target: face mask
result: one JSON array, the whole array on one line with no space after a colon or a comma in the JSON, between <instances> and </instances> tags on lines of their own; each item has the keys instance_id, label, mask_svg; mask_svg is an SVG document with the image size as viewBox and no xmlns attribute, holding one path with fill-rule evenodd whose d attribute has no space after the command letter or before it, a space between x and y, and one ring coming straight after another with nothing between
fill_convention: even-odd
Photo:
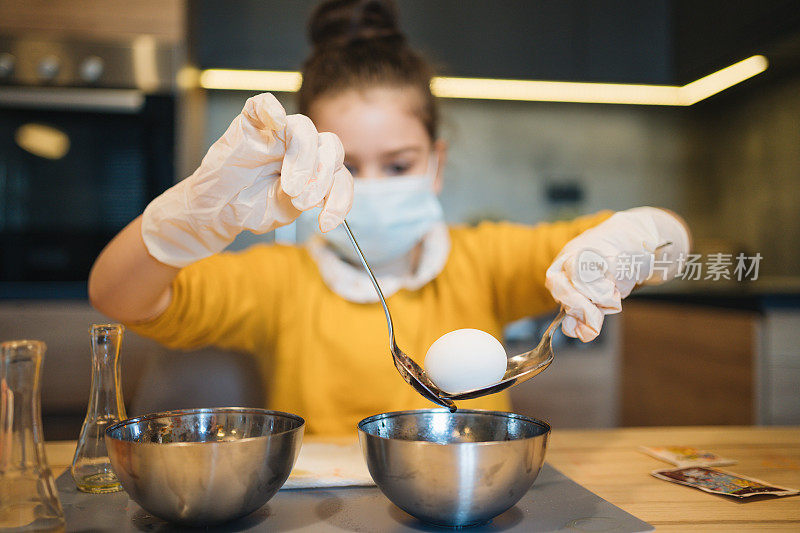
<instances>
[{"instance_id":1,"label":"face mask","mask_svg":"<svg viewBox=\"0 0 800 533\"><path fill-rule=\"evenodd\" d=\"M422 239L436 223L444 221L443 212L434 189L434 178L431 171L424 175L409 175L381 178L355 178L354 183L354 199L352 208L346 219L370 265L376 267L390 263L409 253ZM339 227L321 236L341 257L354 264L359 264L359 259L343 228ZM316 225L316 216L307 211L302 218Z\"/></svg>"}]
</instances>

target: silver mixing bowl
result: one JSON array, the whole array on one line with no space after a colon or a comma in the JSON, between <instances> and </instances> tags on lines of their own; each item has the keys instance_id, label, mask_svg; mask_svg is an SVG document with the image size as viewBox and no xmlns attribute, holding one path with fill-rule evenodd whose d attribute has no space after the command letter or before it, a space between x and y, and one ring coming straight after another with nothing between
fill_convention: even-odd
<instances>
[{"instance_id":1,"label":"silver mixing bowl","mask_svg":"<svg viewBox=\"0 0 800 533\"><path fill-rule=\"evenodd\" d=\"M122 421L107 428L105 438L112 466L126 492L147 511L162 519L193 526L214 524L242 517L258 509L274 495L287 479L299 452L305 422L301 417L287 413L251 408L207 408L156 413Z\"/></svg>"},{"instance_id":2,"label":"silver mixing bowl","mask_svg":"<svg viewBox=\"0 0 800 533\"><path fill-rule=\"evenodd\" d=\"M543 463L550 426L545 422L512 413L460 409L454 414L445 409L429 409L378 414L358 423L359 440L371 475L379 488L394 504L422 521L442 526L459 527L483 523L511 508L532 486Z\"/></svg>"}]
</instances>

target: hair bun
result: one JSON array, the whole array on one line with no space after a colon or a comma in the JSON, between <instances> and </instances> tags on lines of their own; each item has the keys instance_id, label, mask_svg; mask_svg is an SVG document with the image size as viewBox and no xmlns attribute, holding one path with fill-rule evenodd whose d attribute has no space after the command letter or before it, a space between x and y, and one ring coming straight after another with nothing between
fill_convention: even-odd
<instances>
[{"instance_id":1,"label":"hair bun","mask_svg":"<svg viewBox=\"0 0 800 533\"><path fill-rule=\"evenodd\" d=\"M346 46L355 42L377 39L394 39L403 42L404 36L398 27L398 16L396 7L393 0L327 0L316 7L310 18L309 29L309 37L313 47L319 49Z\"/></svg>"}]
</instances>

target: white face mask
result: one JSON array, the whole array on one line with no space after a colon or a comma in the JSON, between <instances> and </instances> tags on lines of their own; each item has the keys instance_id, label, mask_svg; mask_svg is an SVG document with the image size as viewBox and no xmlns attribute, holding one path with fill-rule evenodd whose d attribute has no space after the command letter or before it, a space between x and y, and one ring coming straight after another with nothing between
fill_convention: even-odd
<instances>
[{"instance_id":1,"label":"white face mask","mask_svg":"<svg viewBox=\"0 0 800 533\"><path fill-rule=\"evenodd\" d=\"M352 208L346 219L364 254L371 266L378 267L394 262L410 252L423 238L435 224L444 220L442 208L434 189L436 164L431 164L426 174L379 178L358 178L354 180L354 199ZM342 258L358 265L359 259L343 228L338 227L322 236ZM310 219L316 226L316 216L300 216L299 222L307 225ZM308 212L302 215L312 215Z\"/></svg>"}]
</instances>

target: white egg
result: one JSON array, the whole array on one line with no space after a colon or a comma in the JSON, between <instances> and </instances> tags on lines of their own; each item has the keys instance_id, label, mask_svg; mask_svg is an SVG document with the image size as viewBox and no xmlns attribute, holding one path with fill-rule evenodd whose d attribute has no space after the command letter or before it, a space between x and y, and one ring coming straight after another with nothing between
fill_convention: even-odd
<instances>
[{"instance_id":1,"label":"white egg","mask_svg":"<svg viewBox=\"0 0 800 533\"><path fill-rule=\"evenodd\" d=\"M497 339L488 333L477 329L458 329L450 332L442 336L431 345L424 360L424 368L430 379L443 391L454 394L493 385L502 380L507 366L507 359L504 347Z\"/></svg>"}]
</instances>

